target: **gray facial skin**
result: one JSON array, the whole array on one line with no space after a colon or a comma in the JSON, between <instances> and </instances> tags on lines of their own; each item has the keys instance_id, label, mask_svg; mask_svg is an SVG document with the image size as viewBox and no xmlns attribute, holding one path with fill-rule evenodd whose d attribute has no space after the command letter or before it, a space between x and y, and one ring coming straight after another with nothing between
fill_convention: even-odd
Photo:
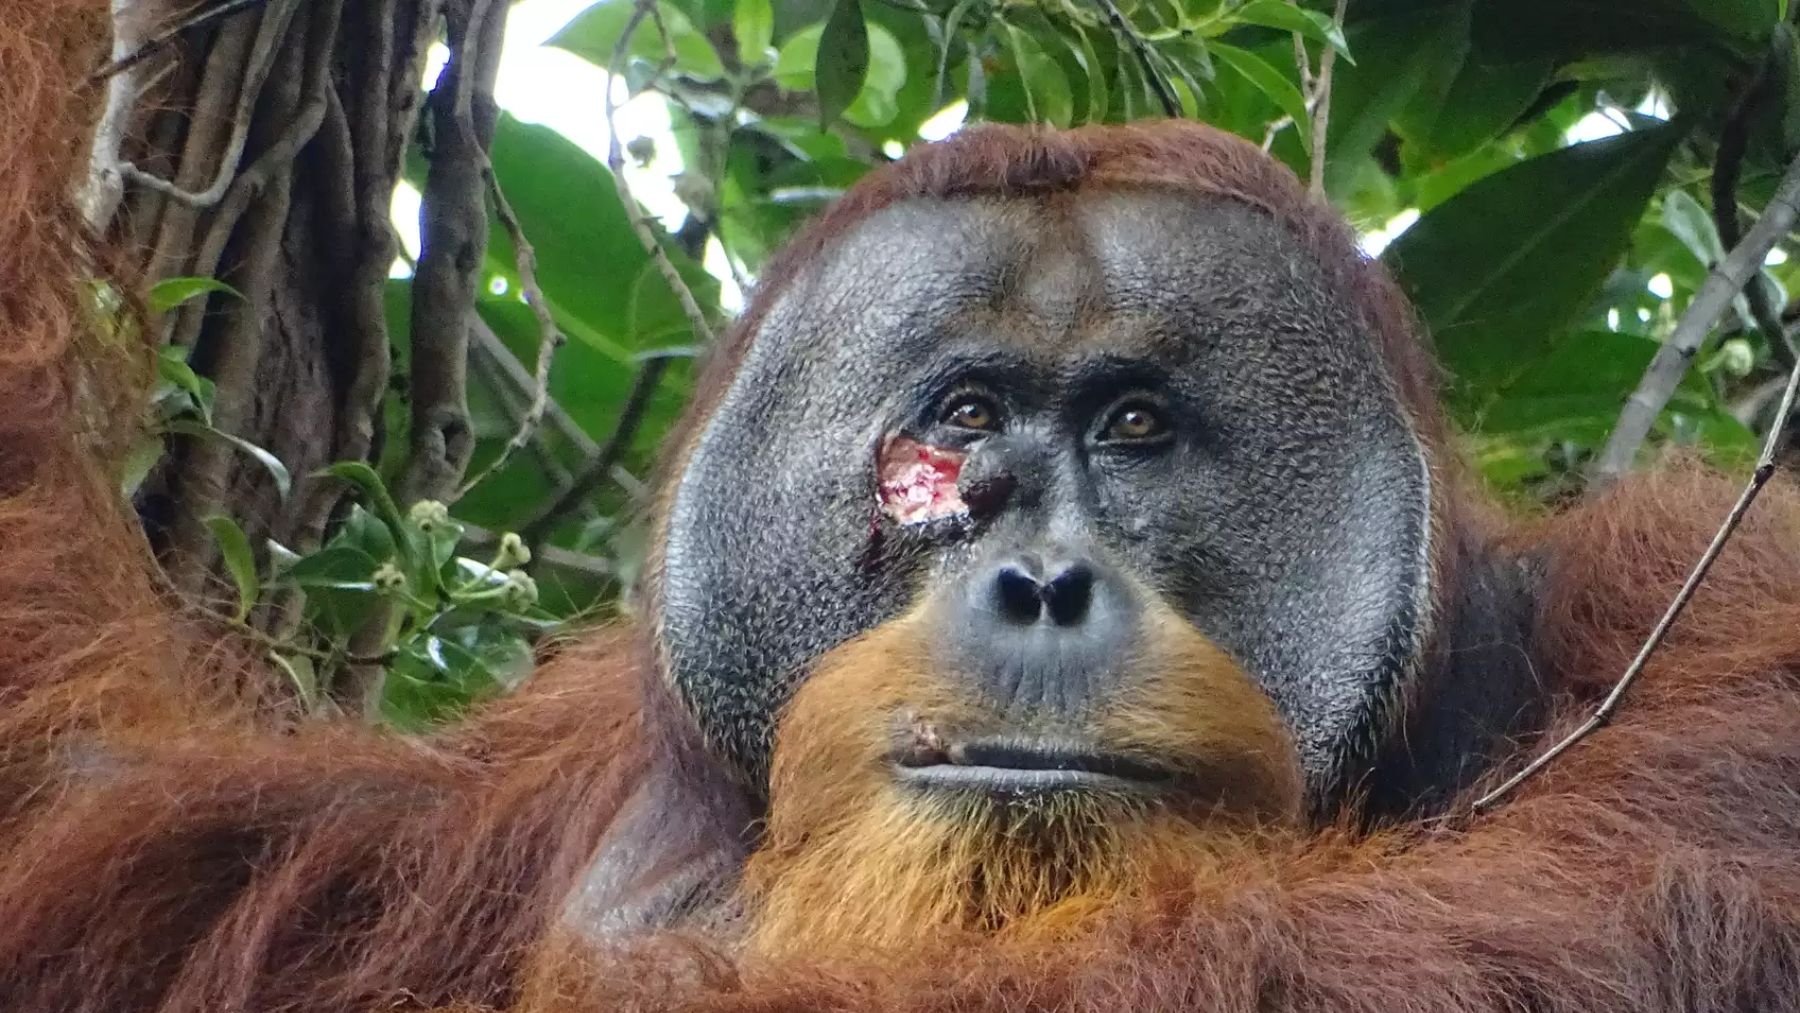
<instances>
[{"instance_id":1,"label":"gray facial skin","mask_svg":"<svg viewBox=\"0 0 1800 1013\"><path fill-rule=\"evenodd\" d=\"M1371 762L1403 684L1420 663L1431 614L1431 488L1427 458L1370 336L1298 242L1263 212L1235 202L1156 192L1113 192L1039 198L911 201L875 214L839 240L778 296L733 383L697 440L674 500L664 559L661 629L674 683L712 749L760 784L779 707L818 655L907 609L921 591L953 586L1001 545L1070 541L1164 599L1258 678L1292 728L1314 796L1340 791ZM968 468L1003 452L1026 484L991 523L938 531L900 528L877 511L875 461L883 440L894 433L969 450ZM1111 447L1096 438L1123 398L1157 406L1173 435L1156 446ZM946 398L971 388L992 399L1002 416L994 435L947 431L939 419Z\"/></svg>"}]
</instances>

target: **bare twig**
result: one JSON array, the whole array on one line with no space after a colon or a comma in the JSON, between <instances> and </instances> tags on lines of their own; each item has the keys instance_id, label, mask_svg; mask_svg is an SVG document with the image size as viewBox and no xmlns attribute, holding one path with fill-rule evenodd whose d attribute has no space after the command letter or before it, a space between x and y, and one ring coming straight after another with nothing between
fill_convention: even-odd
<instances>
[{"instance_id":1,"label":"bare twig","mask_svg":"<svg viewBox=\"0 0 1800 1013\"><path fill-rule=\"evenodd\" d=\"M114 47L112 63L94 71L94 81L105 81L110 77L118 76L161 52L189 32L199 31L208 25L262 4L267 0L221 0L210 7L204 5L146 40L140 40L127 47ZM115 4L112 9L116 16L119 5Z\"/></svg>"},{"instance_id":2,"label":"bare twig","mask_svg":"<svg viewBox=\"0 0 1800 1013\"><path fill-rule=\"evenodd\" d=\"M477 318L474 324L472 352L479 354L492 363L497 373L512 391L524 397L529 396L535 385L534 374L526 368L485 322ZM598 445L553 397L546 397L544 420L585 459L590 458L598 451Z\"/></svg>"},{"instance_id":3,"label":"bare twig","mask_svg":"<svg viewBox=\"0 0 1800 1013\"><path fill-rule=\"evenodd\" d=\"M1314 80L1311 65L1311 59L1306 49L1304 36L1298 32L1294 32L1292 37L1295 59L1301 90L1303 96L1311 96ZM1298 7L1298 0L1290 0L1294 5Z\"/></svg>"},{"instance_id":4,"label":"bare twig","mask_svg":"<svg viewBox=\"0 0 1800 1013\"><path fill-rule=\"evenodd\" d=\"M523 388L513 386L503 367L492 357L482 352L478 345L471 345L470 368L491 392L501 410L516 428L523 419L528 409L532 386L529 373ZM542 472L548 477L553 487L560 487L572 479L572 473L555 452L544 430L540 428L533 435L527 446Z\"/></svg>"},{"instance_id":5,"label":"bare twig","mask_svg":"<svg viewBox=\"0 0 1800 1013\"><path fill-rule=\"evenodd\" d=\"M1181 116L1180 104L1156 63L1156 55L1148 41L1125 16L1113 0L1098 0L1117 33L1124 37L1136 56L1166 115L1173 118Z\"/></svg>"},{"instance_id":6,"label":"bare twig","mask_svg":"<svg viewBox=\"0 0 1800 1013\"><path fill-rule=\"evenodd\" d=\"M1264 137L1261 143L1261 149L1266 153L1270 152L1280 132L1296 125L1290 116L1283 115L1266 126Z\"/></svg>"},{"instance_id":7,"label":"bare twig","mask_svg":"<svg viewBox=\"0 0 1800 1013\"><path fill-rule=\"evenodd\" d=\"M1734 106L1720 131L1710 186L1714 224L1722 245L1726 250L1735 247L1742 239L1737 203L1737 190L1749 133L1749 120L1769 93L1769 72L1765 71L1746 90ZM1774 304L1770 288L1759 269L1751 277L1743 291L1752 317L1774 356L1791 370L1800 359Z\"/></svg>"},{"instance_id":8,"label":"bare twig","mask_svg":"<svg viewBox=\"0 0 1800 1013\"><path fill-rule=\"evenodd\" d=\"M1776 460L1789 432L1787 421L1794 408L1796 393L1800 388L1800 365L1790 372L1780 404L1765 439L1759 460L1747 483L1711 541L1635 657L1596 711L1583 723L1497 787L1474 802L1476 812L1490 808L1518 786L1591 733L1607 724L1678 617L1683 613L1707 573L1776 469Z\"/></svg>"},{"instance_id":9,"label":"bare twig","mask_svg":"<svg viewBox=\"0 0 1800 1013\"><path fill-rule=\"evenodd\" d=\"M510 238L515 250L515 262L525 300L536 316L540 337L535 366L535 382L530 401L518 423L517 429L495 458L478 473L465 481L455 494L457 500L506 465L515 452L528 444L540 425L549 403L549 378L555 351L566 341L555 322L546 298L536 278L536 254L499 184L491 162L484 154L483 174L498 217Z\"/></svg>"},{"instance_id":10,"label":"bare twig","mask_svg":"<svg viewBox=\"0 0 1800 1013\"><path fill-rule=\"evenodd\" d=\"M271 145L233 180L220 201L212 221L197 248L189 269L196 275L210 277L217 273L225 249L237 226L254 202L278 176L289 183L297 157L318 133L330 108L328 70L323 61L329 60L329 48L314 56L317 61L309 71L308 80L314 82L303 105ZM204 320L207 306L206 301L197 300L181 307L171 339L172 343L185 347L194 343Z\"/></svg>"},{"instance_id":11,"label":"bare twig","mask_svg":"<svg viewBox=\"0 0 1800 1013\"><path fill-rule=\"evenodd\" d=\"M611 477L615 466L630 447L670 359L659 356L644 360L639 370L612 433L569 484L547 505L517 528L528 544L539 545L554 526Z\"/></svg>"},{"instance_id":12,"label":"bare twig","mask_svg":"<svg viewBox=\"0 0 1800 1013\"><path fill-rule=\"evenodd\" d=\"M262 4L267 0L222 0L217 4L201 7L148 39L138 40L127 46L115 46L112 61L94 73L93 80L106 80L129 70L165 49L183 35L200 29L217 21ZM115 2L114 11L117 19L119 5Z\"/></svg>"},{"instance_id":13,"label":"bare twig","mask_svg":"<svg viewBox=\"0 0 1800 1013\"><path fill-rule=\"evenodd\" d=\"M269 0L270 4L259 27L233 114L232 132L224 154L220 159L212 183L204 190L192 191L126 161L117 162L117 171L123 178L190 207L207 208L216 205L225 195L237 171L247 142L254 111L269 73L276 61L278 46L299 4L299 0Z\"/></svg>"},{"instance_id":14,"label":"bare twig","mask_svg":"<svg viewBox=\"0 0 1800 1013\"><path fill-rule=\"evenodd\" d=\"M673 62L672 42L652 0L638 0L615 46L608 69L604 113L609 136L607 162L618 195L643 249L678 299L698 343L711 343L712 333L703 311L662 247L625 179L623 146L618 135L612 84L623 80L622 72L633 36L647 18L653 20L667 50L666 65ZM611 475L634 438L669 359L665 356L654 356L643 361L608 442L594 450L573 480L551 502L518 527L528 543L539 543L554 525L579 505Z\"/></svg>"},{"instance_id":15,"label":"bare twig","mask_svg":"<svg viewBox=\"0 0 1800 1013\"><path fill-rule=\"evenodd\" d=\"M591 580L618 580L619 570L608 559L555 546L541 546L534 550L534 560L536 564ZM496 549L501 537L481 527L461 521L464 530L462 547L465 552L476 553Z\"/></svg>"},{"instance_id":16,"label":"bare twig","mask_svg":"<svg viewBox=\"0 0 1800 1013\"><path fill-rule=\"evenodd\" d=\"M626 25L615 45L608 68L603 107L608 134L608 165L616 191L641 245L666 283L675 294L698 342L711 344L712 332L697 301L657 239L646 216L635 199L626 180L623 148L618 135L613 85L624 80L623 71L632 38L647 16L653 20L669 53L664 63L673 64L672 41L655 8L654 0L638 0Z\"/></svg>"},{"instance_id":17,"label":"bare twig","mask_svg":"<svg viewBox=\"0 0 1800 1013\"><path fill-rule=\"evenodd\" d=\"M1800 213L1800 156L1788 167L1774 195L1749 233L1714 267L1668 339L1663 343L1628 401L1593 470L1592 477L1597 486L1614 480L1628 471L1638 451L1714 323L1759 269L1769 250L1789 232Z\"/></svg>"},{"instance_id":18,"label":"bare twig","mask_svg":"<svg viewBox=\"0 0 1800 1013\"><path fill-rule=\"evenodd\" d=\"M1325 194L1325 176L1327 141L1332 91L1332 76L1337 53L1333 47L1326 45L1321 52L1318 71L1311 81L1311 151L1309 191L1316 198L1323 198ZM1337 0L1334 15L1334 25L1341 31L1345 17L1347 0Z\"/></svg>"}]
</instances>

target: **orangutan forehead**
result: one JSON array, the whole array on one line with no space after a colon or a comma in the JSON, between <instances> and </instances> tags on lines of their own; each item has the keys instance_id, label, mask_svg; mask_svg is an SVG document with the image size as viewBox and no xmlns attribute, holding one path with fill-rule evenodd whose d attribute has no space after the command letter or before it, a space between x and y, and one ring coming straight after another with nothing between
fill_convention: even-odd
<instances>
[{"instance_id":1,"label":"orangutan forehead","mask_svg":"<svg viewBox=\"0 0 1800 1013\"><path fill-rule=\"evenodd\" d=\"M1253 325L1296 301L1323 300L1322 281L1310 255L1265 211L1229 199L1157 190L1102 190L1016 198L912 199L874 213L843 236L789 292L814 311L834 316L849 313L880 331L959 336L1051 354L1081 350L1168 352L1171 335L1191 344L1195 320Z\"/></svg>"}]
</instances>

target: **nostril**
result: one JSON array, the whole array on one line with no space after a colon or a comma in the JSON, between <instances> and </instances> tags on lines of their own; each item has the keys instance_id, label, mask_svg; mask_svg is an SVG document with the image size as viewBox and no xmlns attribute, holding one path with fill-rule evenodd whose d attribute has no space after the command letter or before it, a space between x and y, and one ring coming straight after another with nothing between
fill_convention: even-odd
<instances>
[{"instance_id":1,"label":"nostril","mask_svg":"<svg viewBox=\"0 0 1800 1013\"><path fill-rule=\"evenodd\" d=\"M1087 613L1093 598L1094 572L1087 565L1078 563L1066 567L1041 589L1040 595L1052 621L1058 626L1070 626L1080 623Z\"/></svg>"},{"instance_id":2,"label":"nostril","mask_svg":"<svg viewBox=\"0 0 1800 1013\"><path fill-rule=\"evenodd\" d=\"M1043 590L1037 579L1021 567L1009 564L1001 567L996 574L995 583L996 594L1002 614L1013 622L1028 625L1037 622L1044 603Z\"/></svg>"}]
</instances>

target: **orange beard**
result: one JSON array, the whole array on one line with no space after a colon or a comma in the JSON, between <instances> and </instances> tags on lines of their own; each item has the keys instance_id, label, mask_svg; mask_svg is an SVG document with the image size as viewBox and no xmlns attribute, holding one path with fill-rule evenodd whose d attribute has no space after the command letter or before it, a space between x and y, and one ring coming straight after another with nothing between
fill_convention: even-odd
<instances>
[{"instance_id":1,"label":"orange beard","mask_svg":"<svg viewBox=\"0 0 1800 1013\"><path fill-rule=\"evenodd\" d=\"M1010 939L1037 940L1077 933L1094 913L1151 892L1155 885L1190 879L1297 821L1301 790L1294 749L1269 700L1241 669L1184 621L1166 615L1151 621L1136 676L1077 731L1105 746L1170 761L1197 779L1195 796L1174 806L1157 799L1066 791L1002 805L978 793L929 793L895 779L891 756L897 731L908 726L971 733L1030 732L932 674L924 648L925 623L915 617L897 620L828 654L795 696L781 722L772 764L770 817L764 844L746 869L743 889L751 917L750 948L765 955L846 955L902 948L959 931L995 933Z\"/></svg>"}]
</instances>

